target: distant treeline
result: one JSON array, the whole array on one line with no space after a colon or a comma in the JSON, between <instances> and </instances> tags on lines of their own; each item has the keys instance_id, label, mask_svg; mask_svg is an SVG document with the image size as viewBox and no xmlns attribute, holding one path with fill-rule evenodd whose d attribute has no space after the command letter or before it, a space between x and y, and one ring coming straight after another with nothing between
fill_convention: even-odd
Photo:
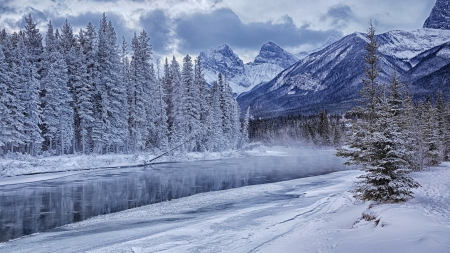
<instances>
[{"instance_id":1,"label":"distant treeline","mask_svg":"<svg viewBox=\"0 0 450 253\"><path fill-rule=\"evenodd\" d=\"M342 116L334 114L329 116L325 110L319 114L309 115L284 116L262 119L251 119L249 125L249 137L251 141L258 141L269 144L286 144L290 145L299 144L308 144L320 146L340 146L344 135L345 127Z\"/></svg>"}]
</instances>

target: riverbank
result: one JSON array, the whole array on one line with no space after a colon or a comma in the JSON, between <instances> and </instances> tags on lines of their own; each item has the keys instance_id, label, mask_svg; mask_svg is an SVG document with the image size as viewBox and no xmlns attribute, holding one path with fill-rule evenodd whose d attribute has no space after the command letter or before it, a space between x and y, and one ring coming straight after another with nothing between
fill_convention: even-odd
<instances>
[{"instance_id":1,"label":"riverbank","mask_svg":"<svg viewBox=\"0 0 450 253\"><path fill-rule=\"evenodd\" d=\"M405 203L386 205L377 205L370 207L370 203L357 203L349 192L361 171L344 171L323 175L269 184L250 186L222 191L203 193L183 198L101 216L64 226L55 230L24 237L0 245L0 251L9 252L165 252L400 252L447 252L450 247L450 164L445 162L442 166L411 175L423 186L414 190L415 198ZM366 219L362 218L364 212Z\"/></svg>"},{"instance_id":2,"label":"riverbank","mask_svg":"<svg viewBox=\"0 0 450 253\"><path fill-rule=\"evenodd\" d=\"M159 155L159 153L146 153L142 152L137 154L116 154L94 155L65 155L61 156L37 157L19 154L11 154L0 160L0 178L28 175L89 170L103 169L133 166L142 166ZM270 148L260 145L256 145L251 148L243 150L230 150L222 152L208 152L174 153L161 157L152 162L158 163L161 162L174 162L198 160L211 160L224 158L269 155L277 155L285 153L289 149L278 147Z\"/></svg>"}]
</instances>

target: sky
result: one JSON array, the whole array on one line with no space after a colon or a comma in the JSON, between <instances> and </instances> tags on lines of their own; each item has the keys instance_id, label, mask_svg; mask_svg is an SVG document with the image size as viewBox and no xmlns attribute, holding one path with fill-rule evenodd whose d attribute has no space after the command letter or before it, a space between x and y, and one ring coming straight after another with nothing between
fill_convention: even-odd
<instances>
[{"instance_id":1,"label":"sky","mask_svg":"<svg viewBox=\"0 0 450 253\"><path fill-rule=\"evenodd\" d=\"M44 35L49 19L56 28L61 27L66 17L76 33L90 21L97 27L103 11L111 21L118 35L130 41L133 36L145 29L150 36L154 54L154 59L175 56L179 58L187 54L197 56L200 51L227 43L244 62L253 61L263 43L272 41L291 53L312 50L319 47L333 34L343 36L356 32L363 32L367 30L369 20L372 19L377 29L377 33L383 33L392 30L414 30L422 27L437 0L275 0L100 0L0 0L0 29L5 29L9 32L21 30L24 26L24 16L30 13Z\"/></svg>"}]
</instances>

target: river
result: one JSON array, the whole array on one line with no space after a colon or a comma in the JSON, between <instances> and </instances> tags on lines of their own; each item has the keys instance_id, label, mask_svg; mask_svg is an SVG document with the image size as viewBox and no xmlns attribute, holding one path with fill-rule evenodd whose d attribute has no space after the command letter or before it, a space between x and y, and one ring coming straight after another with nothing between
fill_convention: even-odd
<instances>
[{"instance_id":1,"label":"river","mask_svg":"<svg viewBox=\"0 0 450 253\"><path fill-rule=\"evenodd\" d=\"M154 164L142 167L81 172L46 180L12 184L0 186L0 242L39 232L47 231L63 225L87 219L96 216L116 212L141 206L188 196L203 192L216 191L251 185L276 182L323 174L348 169L343 165L343 159L334 156L335 151L329 150L291 150L280 156L265 156L238 158L230 158L217 160Z\"/></svg>"}]
</instances>

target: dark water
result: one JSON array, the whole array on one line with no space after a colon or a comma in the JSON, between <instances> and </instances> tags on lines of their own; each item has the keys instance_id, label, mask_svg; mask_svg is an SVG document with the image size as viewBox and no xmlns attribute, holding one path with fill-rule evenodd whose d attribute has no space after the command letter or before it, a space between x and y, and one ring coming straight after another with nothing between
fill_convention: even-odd
<instances>
[{"instance_id":1,"label":"dark water","mask_svg":"<svg viewBox=\"0 0 450 253\"><path fill-rule=\"evenodd\" d=\"M94 216L116 212L153 203L189 196L197 193L221 190L257 184L269 183L315 175L346 169L342 164L343 160L335 157L333 152L327 151L316 151L309 154L300 156L294 155L279 157L258 157L226 159L213 161L201 161L177 163L164 163L144 167L82 173L60 178L29 183L0 186L0 242L26 235L47 230L70 223L80 221Z\"/></svg>"}]
</instances>

